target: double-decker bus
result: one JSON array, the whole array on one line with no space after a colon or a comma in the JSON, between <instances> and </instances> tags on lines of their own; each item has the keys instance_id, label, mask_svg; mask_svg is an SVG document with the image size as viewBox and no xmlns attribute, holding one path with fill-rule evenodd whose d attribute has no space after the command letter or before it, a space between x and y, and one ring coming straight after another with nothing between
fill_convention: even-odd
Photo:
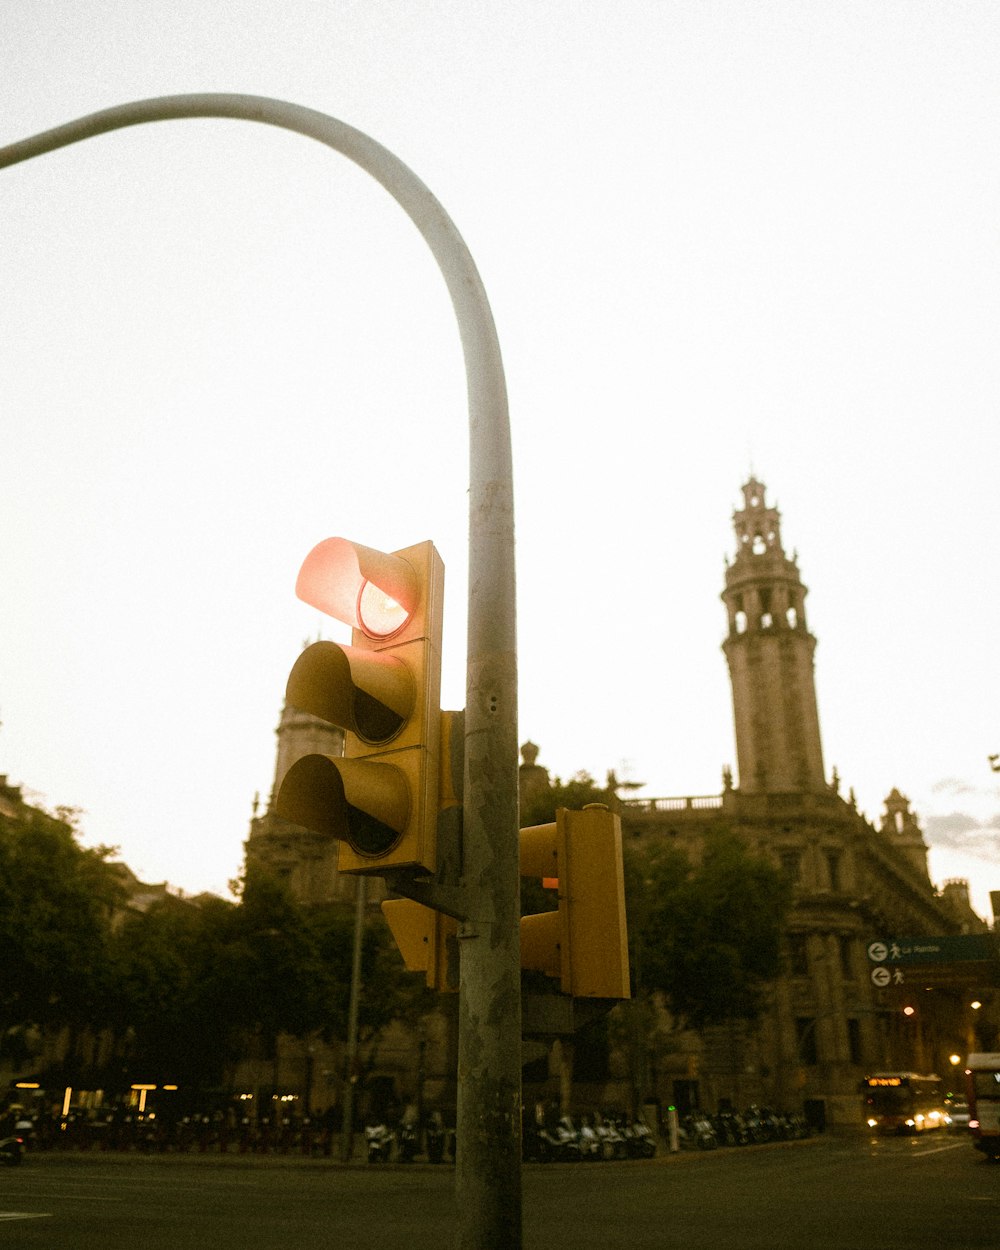
<instances>
[{"instance_id":1,"label":"double-decker bus","mask_svg":"<svg viewBox=\"0 0 1000 1250\"><path fill-rule=\"evenodd\" d=\"M863 1083L868 1128L884 1133L916 1133L942 1127L945 1122L944 1100L939 1076L904 1072L881 1072L866 1077Z\"/></svg>"},{"instance_id":2,"label":"double-decker bus","mask_svg":"<svg viewBox=\"0 0 1000 1250\"><path fill-rule=\"evenodd\" d=\"M969 1109L969 1129L973 1139L974 1148L982 1152L992 1159L1000 1158L1000 1053L973 1053L967 1057L966 1078Z\"/></svg>"}]
</instances>

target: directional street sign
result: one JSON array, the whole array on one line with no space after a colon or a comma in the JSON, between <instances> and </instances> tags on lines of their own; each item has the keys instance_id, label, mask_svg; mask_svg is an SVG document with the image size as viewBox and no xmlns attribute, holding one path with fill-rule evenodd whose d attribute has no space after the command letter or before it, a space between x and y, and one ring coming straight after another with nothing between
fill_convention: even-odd
<instances>
[{"instance_id":1,"label":"directional street sign","mask_svg":"<svg viewBox=\"0 0 1000 1250\"><path fill-rule=\"evenodd\" d=\"M996 935L989 933L934 937L912 937L876 940L869 943L867 949L868 959L875 963L910 964L916 965L959 962L984 962L998 959Z\"/></svg>"},{"instance_id":2,"label":"directional street sign","mask_svg":"<svg viewBox=\"0 0 1000 1250\"><path fill-rule=\"evenodd\" d=\"M981 985L985 987L1000 984L1000 954L995 933L980 933L969 935L950 935L938 937L913 937L871 940L867 946L867 956L873 967L870 975L872 984L878 988L898 986L933 988L963 988Z\"/></svg>"}]
</instances>

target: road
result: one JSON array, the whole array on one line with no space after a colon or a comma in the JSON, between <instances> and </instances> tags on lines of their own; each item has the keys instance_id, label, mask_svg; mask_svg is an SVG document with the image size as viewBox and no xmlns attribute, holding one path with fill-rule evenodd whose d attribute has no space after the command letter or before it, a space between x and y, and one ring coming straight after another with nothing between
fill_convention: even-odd
<instances>
[{"instance_id":1,"label":"road","mask_svg":"<svg viewBox=\"0 0 1000 1250\"><path fill-rule=\"evenodd\" d=\"M617 1248L774 1250L776 1246L814 1250L976 1250L1000 1246L1000 1167L980 1159L966 1139L941 1135L871 1142L866 1136L827 1136L803 1142L666 1157L646 1162L527 1166L524 1171L525 1250ZM453 1171L424 1165L391 1168L341 1167L324 1160L238 1156L56 1154L31 1156L22 1168L0 1170L0 1245L71 1250L317 1250L450 1250L455 1235Z\"/></svg>"}]
</instances>

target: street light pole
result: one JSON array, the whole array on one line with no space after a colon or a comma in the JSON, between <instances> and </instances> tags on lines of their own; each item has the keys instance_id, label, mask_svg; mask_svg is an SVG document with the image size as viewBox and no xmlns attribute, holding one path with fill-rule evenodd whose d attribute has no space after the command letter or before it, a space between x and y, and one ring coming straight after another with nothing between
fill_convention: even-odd
<instances>
[{"instance_id":1,"label":"street light pole","mask_svg":"<svg viewBox=\"0 0 1000 1250\"><path fill-rule=\"evenodd\" d=\"M457 1185L460 1250L517 1250L521 1245L520 1101L520 999L518 915L517 684L512 466L506 387L495 326L479 273L461 236L439 202L405 164L369 136L325 114L282 101L242 94L193 94L143 100L103 110L0 149L0 169L116 129L149 122L188 118L223 118L256 121L309 136L348 157L378 181L407 213L434 254L451 296L461 338L466 368L470 433L469 589L462 883L466 893L467 917L460 930L461 960Z\"/></svg>"},{"instance_id":2,"label":"street light pole","mask_svg":"<svg viewBox=\"0 0 1000 1250\"><path fill-rule=\"evenodd\" d=\"M350 1161L352 1152L355 1109L355 1086L357 1078L356 1068L358 1048L358 1037L363 937L366 902L366 878L362 874L355 878L356 886L352 957L352 969L349 1002L347 1044L346 1048L341 1153L341 1160L346 1163Z\"/></svg>"}]
</instances>

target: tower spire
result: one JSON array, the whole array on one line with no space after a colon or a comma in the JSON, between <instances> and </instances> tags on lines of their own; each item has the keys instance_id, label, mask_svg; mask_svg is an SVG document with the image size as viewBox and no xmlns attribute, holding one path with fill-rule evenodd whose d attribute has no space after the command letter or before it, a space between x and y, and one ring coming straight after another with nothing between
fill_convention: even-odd
<instances>
[{"instance_id":1,"label":"tower spire","mask_svg":"<svg viewBox=\"0 0 1000 1250\"><path fill-rule=\"evenodd\" d=\"M728 613L728 634L723 646L731 676L740 789L746 792L798 792L826 790L812 660L817 640L807 630L804 601L807 590L801 580L795 555L787 557L782 546L779 509L767 504L765 486L753 473L742 488L743 506L733 513L737 555L727 566L722 597Z\"/></svg>"}]
</instances>

